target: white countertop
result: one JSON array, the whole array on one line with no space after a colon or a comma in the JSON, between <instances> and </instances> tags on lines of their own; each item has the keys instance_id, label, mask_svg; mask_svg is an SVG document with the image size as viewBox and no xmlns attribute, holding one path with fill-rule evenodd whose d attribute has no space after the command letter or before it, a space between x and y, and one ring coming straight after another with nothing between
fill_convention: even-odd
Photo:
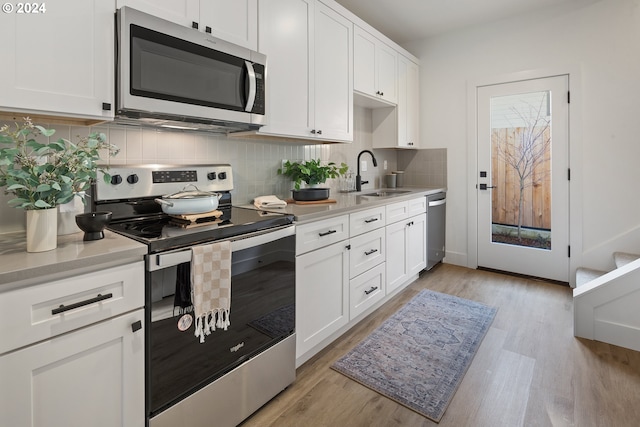
<instances>
[{"instance_id":1,"label":"white countertop","mask_svg":"<svg viewBox=\"0 0 640 427\"><path fill-rule=\"evenodd\" d=\"M290 203L284 208L279 208L261 209L267 211L293 214L297 223L303 223L308 221L312 221L342 214L349 213L373 207L415 198L418 196L425 196L436 193L446 191L446 189L441 187L425 188L411 187L401 187L390 191L408 191L405 193L396 193L386 197L366 196L366 194L386 191L388 189L366 189L360 192L343 193L332 191L330 195L330 199L336 200L336 203L316 204L294 204ZM244 206L255 208L255 205L248 205Z\"/></svg>"},{"instance_id":2,"label":"white countertop","mask_svg":"<svg viewBox=\"0 0 640 427\"><path fill-rule=\"evenodd\" d=\"M84 233L80 232L68 235L58 236L58 245L56 249L44 252L30 253L26 251L26 232L17 232L0 234L0 292L18 287L27 286L43 279L50 280L55 280L73 275L96 270L130 262L142 260L147 251L146 245L140 243L112 232L105 230L105 239L83 242Z\"/></svg>"}]
</instances>

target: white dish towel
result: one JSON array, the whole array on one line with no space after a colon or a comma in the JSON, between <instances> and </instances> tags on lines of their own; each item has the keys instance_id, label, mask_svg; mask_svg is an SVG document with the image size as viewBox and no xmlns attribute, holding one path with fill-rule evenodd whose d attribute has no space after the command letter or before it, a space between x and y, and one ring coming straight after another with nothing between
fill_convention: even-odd
<instances>
[{"instance_id":1,"label":"white dish towel","mask_svg":"<svg viewBox=\"0 0 640 427\"><path fill-rule=\"evenodd\" d=\"M200 343L205 342L205 337L218 328L226 330L230 326L231 288L231 246L230 241L192 247L191 276L191 289L195 320L195 336L200 338Z\"/></svg>"},{"instance_id":2,"label":"white dish towel","mask_svg":"<svg viewBox=\"0 0 640 427\"><path fill-rule=\"evenodd\" d=\"M254 205L258 208L283 208L287 206L286 201L280 199L274 195L269 195L265 196L261 196L254 199Z\"/></svg>"}]
</instances>

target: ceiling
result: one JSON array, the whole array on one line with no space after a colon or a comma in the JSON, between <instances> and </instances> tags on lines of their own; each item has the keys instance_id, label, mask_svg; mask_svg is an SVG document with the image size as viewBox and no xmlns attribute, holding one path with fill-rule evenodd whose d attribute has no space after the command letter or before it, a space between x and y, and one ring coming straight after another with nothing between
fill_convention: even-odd
<instances>
[{"instance_id":1,"label":"ceiling","mask_svg":"<svg viewBox=\"0 0 640 427\"><path fill-rule=\"evenodd\" d=\"M570 2L576 0L335 0L340 4L394 41L399 44L423 39L447 32L499 20L545 8Z\"/></svg>"}]
</instances>

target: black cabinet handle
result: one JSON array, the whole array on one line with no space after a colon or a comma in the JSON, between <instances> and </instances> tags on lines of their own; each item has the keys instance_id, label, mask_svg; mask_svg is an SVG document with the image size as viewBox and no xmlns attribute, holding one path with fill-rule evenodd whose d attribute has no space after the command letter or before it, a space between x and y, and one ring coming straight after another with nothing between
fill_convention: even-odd
<instances>
[{"instance_id":1,"label":"black cabinet handle","mask_svg":"<svg viewBox=\"0 0 640 427\"><path fill-rule=\"evenodd\" d=\"M378 218L370 218L372 219L368 219L364 221L366 223L370 223L374 222L378 220Z\"/></svg>"},{"instance_id":2,"label":"black cabinet handle","mask_svg":"<svg viewBox=\"0 0 640 427\"><path fill-rule=\"evenodd\" d=\"M131 325L132 331L134 333L139 330L142 329L142 322L139 320L135 322Z\"/></svg>"},{"instance_id":3,"label":"black cabinet handle","mask_svg":"<svg viewBox=\"0 0 640 427\"><path fill-rule=\"evenodd\" d=\"M407 226L409 226L409 227L414 225L414 222L412 221L408 223L407 222Z\"/></svg>"},{"instance_id":4,"label":"black cabinet handle","mask_svg":"<svg viewBox=\"0 0 640 427\"><path fill-rule=\"evenodd\" d=\"M336 230L330 230L328 231L323 233L319 233L319 236L322 237L332 234L336 233L338 231Z\"/></svg>"},{"instance_id":5,"label":"black cabinet handle","mask_svg":"<svg viewBox=\"0 0 640 427\"><path fill-rule=\"evenodd\" d=\"M208 26L205 27L205 32L211 34L212 32L212 28Z\"/></svg>"},{"instance_id":6,"label":"black cabinet handle","mask_svg":"<svg viewBox=\"0 0 640 427\"><path fill-rule=\"evenodd\" d=\"M318 130L317 133L317 134L322 135L322 130Z\"/></svg>"},{"instance_id":7,"label":"black cabinet handle","mask_svg":"<svg viewBox=\"0 0 640 427\"><path fill-rule=\"evenodd\" d=\"M102 110L105 111L111 111L111 104L109 103L103 102L102 105Z\"/></svg>"},{"instance_id":8,"label":"black cabinet handle","mask_svg":"<svg viewBox=\"0 0 640 427\"><path fill-rule=\"evenodd\" d=\"M55 315L81 307L105 300L113 297L113 293L109 293L104 295L100 294L93 298L83 301L68 305L61 305L57 308L52 310L52 315Z\"/></svg>"},{"instance_id":9,"label":"black cabinet handle","mask_svg":"<svg viewBox=\"0 0 640 427\"><path fill-rule=\"evenodd\" d=\"M316 130L314 129L312 129L310 133L312 134L316 134Z\"/></svg>"},{"instance_id":10,"label":"black cabinet handle","mask_svg":"<svg viewBox=\"0 0 640 427\"><path fill-rule=\"evenodd\" d=\"M378 287L372 287L371 289L367 290L364 291L366 295L368 295L378 289Z\"/></svg>"},{"instance_id":11,"label":"black cabinet handle","mask_svg":"<svg viewBox=\"0 0 640 427\"><path fill-rule=\"evenodd\" d=\"M366 251L363 253L367 256L368 256L377 252L379 251L376 249L371 249L370 251Z\"/></svg>"},{"instance_id":12,"label":"black cabinet handle","mask_svg":"<svg viewBox=\"0 0 640 427\"><path fill-rule=\"evenodd\" d=\"M199 24L197 22L193 21L192 22L192 27L193 29L197 29L199 28Z\"/></svg>"}]
</instances>

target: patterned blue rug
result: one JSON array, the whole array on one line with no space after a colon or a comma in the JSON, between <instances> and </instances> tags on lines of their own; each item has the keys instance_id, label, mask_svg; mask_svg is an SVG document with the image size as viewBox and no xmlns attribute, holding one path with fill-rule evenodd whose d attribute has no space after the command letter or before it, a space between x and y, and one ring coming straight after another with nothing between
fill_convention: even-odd
<instances>
[{"instance_id":1,"label":"patterned blue rug","mask_svg":"<svg viewBox=\"0 0 640 427\"><path fill-rule=\"evenodd\" d=\"M332 368L358 382L438 423L445 411L493 320L497 309L472 301L449 295L427 290L423 290L381 325L351 351L335 362Z\"/></svg>"}]
</instances>

